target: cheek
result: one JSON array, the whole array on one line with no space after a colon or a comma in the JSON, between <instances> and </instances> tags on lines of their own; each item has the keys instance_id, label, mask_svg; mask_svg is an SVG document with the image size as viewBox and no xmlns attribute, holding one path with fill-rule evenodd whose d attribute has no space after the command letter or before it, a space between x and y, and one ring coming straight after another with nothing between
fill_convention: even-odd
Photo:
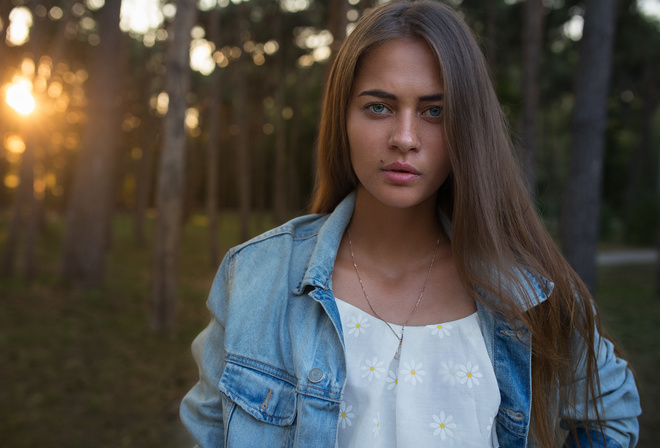
<instances>
[{"instance_id":1,"label":"cheek","mask_svg":"<svg viewBox=\"0 0 660 448\"><path fill-rule=\"evenodd\" d=\"M431 149L435 159L440 163L444 165L449 164L449 155L448 150L449 148L444 130L433 129L428 135L428 142L432 142L430 148Z\"/></svg>"},{"instance_id":2,"label":"cheek","mask_svg":"<svg viewBox=\"0 0 660 448\"><path fill-rule=\"evenodd\" d=\"M369 143L366 135L362 131L354 132L349 131L348 135L349 149L349 153L351 165L355 174L360 178L364 176L368 167L374 162L370 159L373 157L371 149L375 146ZM359 128L355 128L353 130L355 131Z\"/></svg>"},{"instance_id":3,"label":"cheek","mask_svg":"<svg viewBox=\"0 0 660 448\"><path fill-rule=\"evenodd\" d=\"M369 135L362 132L357 132L349 135L349 151L351 162L355 169L356 164L363 164L377 156L375 151L376 145L374 140Z\"/></svg>"},{"instance_id":4,"label":"cheek","mask_svg":"<svg viewBox=\"0 0 660 448\"><path fill-rule=\"evenodd\" d=\"M350 158L353 164L359 159L364 156L365 148L369 146L366 142L366 135L364 131L365 128L359 124L358 120L350 120L349 118L347 125L347 135Z\"/></svg>"},{"instance_id":5,"label":"cheek","mask_svg":"<svg viewBox=\"0 0 660 448\"><path fill-rule=\"evenodd\" d=\"M368 120L362 120L356 119L347 124L347 133L349 145L351 152L356 152L361 154L367 152L371 152L377 150L379 146L380 141L382 145L383 137L383 132L382 127Z\"/></svg>"},{"instance_id":6,"label":"cheek","mask_svg":"<svg viewBox=\"0 0 660 448\"><path fill-rule=\"evenodd\" d=\"M349 114L347 118L347 126L346 126L349 145L351 147L358 145L361 138L360 128L361 128L358 122L359 121L353 114Z\"/></svg>"}]
</instances>

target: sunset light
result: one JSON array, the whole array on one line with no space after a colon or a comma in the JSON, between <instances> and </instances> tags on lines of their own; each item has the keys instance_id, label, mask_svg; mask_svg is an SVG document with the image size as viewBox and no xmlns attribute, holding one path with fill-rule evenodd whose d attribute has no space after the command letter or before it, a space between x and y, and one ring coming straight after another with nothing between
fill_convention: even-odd
<instances>
[{"instance_id":1,"label":"sunset light","mask_svg":"<svg viewBox=\"0 0 660 448\"><path fill-rule=\"evenodd\" d=\"M35 109L35 101L31 93L32 87L31 83L25 79L20 79L15 81L6 88L6 103L22 115L30 114Z\"/></svg>"},{"instance_id":2,"label":"sunset light","mask_svg":"<svg viewBox=\"0 0 660 448\"><path fill-rule=\"evenodd\" d=\"M6 34L6 43L12 46L19 46L24 44L29 40L30 28L32 26L33 20L32 14L27 7L22 6L14 8L9 15L9 25Z\"/></svg>"},{"instance_id":3,"label":"sunset light","mask_svg":"<svg viewBox=\"0 0 660 448\"><path fill-rule=\"evenodd\" d=\"M22 154L25 150L25 144L22 138L18 135L13 134L8 136L5 140L4 145L6 149L12 153L17 154Z\"/></svg>"}]
</instances>

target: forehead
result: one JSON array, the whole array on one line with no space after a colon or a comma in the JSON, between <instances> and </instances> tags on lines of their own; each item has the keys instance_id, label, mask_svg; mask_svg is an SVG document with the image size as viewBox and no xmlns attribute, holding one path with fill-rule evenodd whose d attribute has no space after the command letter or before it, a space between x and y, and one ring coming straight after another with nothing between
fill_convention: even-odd
<instances>
[{"instance_id":1,"label":"forehead","mask_svg":"<svg viewBox=\"0 0 660 448\"><path fill-rule=\"evenodd\" d=\"M443 86L443 78L439 62L435 54L424 39L418 38L400 38L387 41L366 53L362 57L353 84L353 91L357 93L364 88L395 89L409 89L435 91L441 90Z\"/></svg>"}]
</instances>

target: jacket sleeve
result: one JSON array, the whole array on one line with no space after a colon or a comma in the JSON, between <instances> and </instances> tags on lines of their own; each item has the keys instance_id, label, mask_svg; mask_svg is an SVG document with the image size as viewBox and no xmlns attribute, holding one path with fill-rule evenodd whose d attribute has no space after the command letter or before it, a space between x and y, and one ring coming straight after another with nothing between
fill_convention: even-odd
<instances>
[{"instance_id":1,"label":"jacket sleeve","mask_svg":"<svg viewBox=\"0 0 660 448\"><path fill-rule=\"evenodd\" d=\"M575 407L563 407L561 418L561 426L565 429L569 429L569 421L577 422L577 429L576 434L569 434L563 446L567 448L580 447L597 447L620 448L635 447L638 439L639 427L637 418L641 413L639 394L636 386L634 377L626 361L616 356L612 342L595 332L595 348L600 385L600 394L595 403L591 399L584 401L578 401ZM577 379L576 390L576 396L578 400L586 396L585 392L587 385L585 376ZM603 426L602 435L596 420L595 406L597 405ZM585 427L580 422L584 420L585 415L592 424ZM576 371L586 373L585 369L581 368Z\"/></svg>"},{"instance_id":2,"label":"jacket sleeve","mask_svg":"<svg viewBox=\"0 0 660 448\"><path fill-rule=\"evenodd\" d=\"M180 408L180 417L187 429L197 442L200 448L224 447L224 432L222 398L218 387L221 376L224 370L224 340L225 328L224 324L230 288L230 258L228 254L221 264L212 286L207 305L211 311L212 317L210 323L195 339L192 344L192 351L194 359L199 369L199 381L186 395L183 399Z\"/></svg>"}]
</instances>

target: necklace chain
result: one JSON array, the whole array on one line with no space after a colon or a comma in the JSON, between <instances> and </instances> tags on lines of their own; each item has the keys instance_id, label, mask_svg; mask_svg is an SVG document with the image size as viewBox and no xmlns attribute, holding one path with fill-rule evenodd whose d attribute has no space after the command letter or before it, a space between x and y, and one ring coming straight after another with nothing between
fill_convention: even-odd
<instances>
[{"instance_id":1,"label":"necklace chain","mask_svg":"<svg viewBox=\"0 0 660 448\"><path fill-rule=\"evenodd\" d=\"M433 256L420 293L413 310L402 326L400 337L388 322L380 317L373 307L368 297L361 277L355 259L351 237L349 228L347 228L347 233L352 262L364 296L369 307L372 312L377 318L385 323L399 341L399 351L403 340L405 327L415 314L421 301L429 278L434 265L440 240L439 238L437 239Z\"/></svg>"}]
</instances>

